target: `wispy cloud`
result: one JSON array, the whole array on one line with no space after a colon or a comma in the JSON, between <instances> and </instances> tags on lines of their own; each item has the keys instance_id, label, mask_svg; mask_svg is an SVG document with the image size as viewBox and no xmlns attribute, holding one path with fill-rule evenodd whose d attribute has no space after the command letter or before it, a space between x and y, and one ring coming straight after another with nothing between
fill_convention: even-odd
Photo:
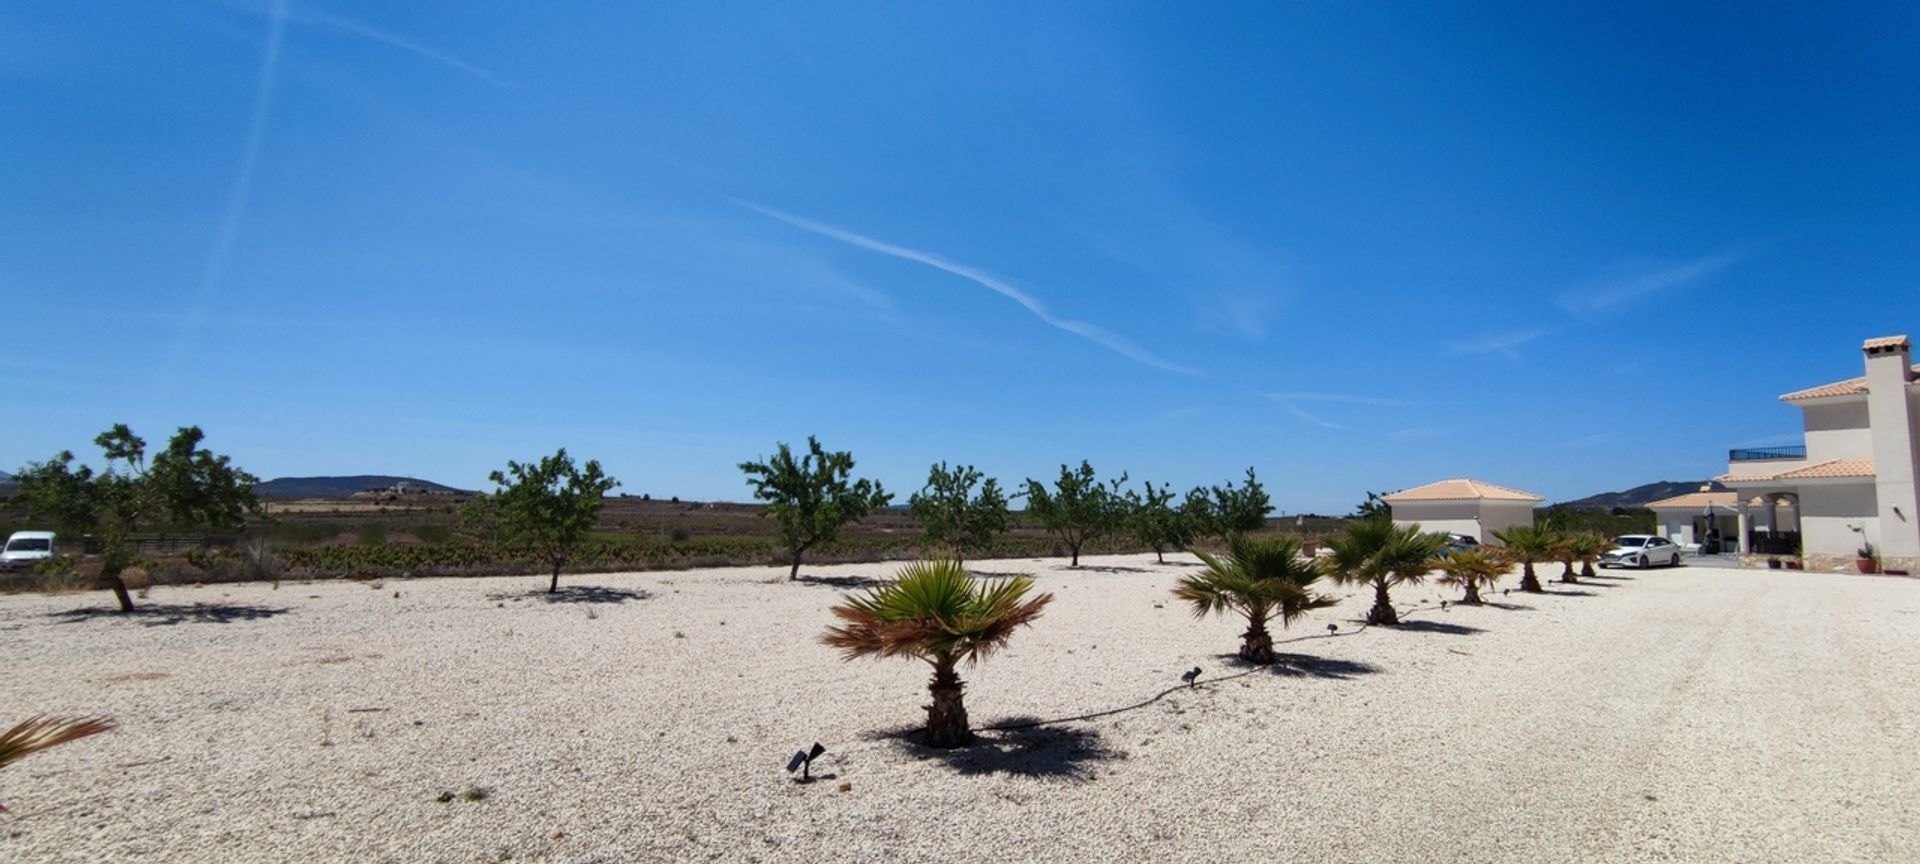
<instances>
[{"instance_id":1,"label":"wispy cloud","mask_svg":"<svg viewBox=\"0 0 1920 864\"><path fill-rule=\"evenodd\" d=\"M1302 402L1323 402L1390 407L1404 407L1412 403L1403 400L1354 394L1293 391L1261 394L1276 401Z\"/></svg>"},{"instance_id":2,"label":"wispy cloud","mask_svg":"<svg viewBox=\"0 0 1920 864\"><path fill-rule=\"evenodd\" d=\"M303 7L293 12L292 17L296 22L330 28L394 47L502 88L518 90L520 86L488 70L450 55L405 36L356 20Z\"/></svg>"},{"instance_id":3,"label":"wispy cloud","mask_svg":"<svg viewBox=\"0 0 1920 864\"><path fill-rule=\"evenodd\" d=\"M221 217L211 242L208 257L192 296L185 308L186 315L175 329L174 338L162 370L168 372L178 367L189 344L197 334L212 296L224 280L238 231L249 205L276 81L287 15L285 0L276 0L268 9L268 27L246 131L235 173Z\"/></svg>"},{"instance_id":4,"label":"wispy cloud","mask_svg":"<svg viewBox=\"0 0 1920 864\"><path fill-rule=\"evenodd\" d=\"M1618 434L1611 432L1601 432L1579 437L1565 442L1564 446L1570 449L1581 449L1608 443L1617 440Z\"/></svg>"},{"instance_id":5,"label":"wispy cloud","mask_svg":"<svg viewBox=\"0 0 1920 864\"><path fill-rule=\"evenodd\" d=\"M1592 279L1560 294L1556 303L1566 312L1577 317L1590 318L1658 293L1682 287L1709 277L1745 259L1749 253L1745 251L1728 251L1710 255L1686 262L1649 268L1641 267Z\"/></svg>"},{"instance_id":6,"label":"wispy cloud","mask_svg":"<svg viewBox=\"0 0 1920 864\"><path fill-rule=\"evenodd\" d=\"M1196 370L1167 361L1114 333L1091 323L1061 318L1053 314L1038 298L983 270L945 258L936 254L889 243L837 227L743 200L729 198L737 205L801 229L864 249L926 265L973 282L1016 302L1037 318L1052 327L1073 334L1147 366L1179 374L1200 377L1201 373Z\"/></svg>"},{"instance_id":7,"label":"wispy cloud","mask_svg":"<svg viewBox=\"0 0 1920 864\"><path fill-rule=\"evenodd\" d=\"M1452 342L1447 346L1450 353L1479 355L1496 354L1518 360L1520 348L1547 335L1550 331L1543 329L1531 330L1492 334Z\"/></svg>"},{"instance_id":8,"label":"wispy cloud","mask_svg":"<svg viewBox=\"0 0 1920 864\"><path fill-rule=\"evenodd\" d=\"M1298 418L1314 425L1330 429L1338 429L1345 428L1340 424L1323 418L1306 410L1295 403L1282 400L1275 400L1289 413Z\"/></svg>"}]
</instances>

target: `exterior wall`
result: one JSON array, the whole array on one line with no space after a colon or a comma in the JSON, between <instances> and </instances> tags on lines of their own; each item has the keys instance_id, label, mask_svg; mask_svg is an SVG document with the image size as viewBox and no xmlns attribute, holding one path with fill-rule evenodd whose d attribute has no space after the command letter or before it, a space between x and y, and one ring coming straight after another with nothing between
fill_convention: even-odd
<instances>
[{"instance_id":1,"label":"exterior wall","mask_svg":"<svg viewBox=\"0 0 1920 864\"><path fill-rule=\"evenodd\" d=\"M1477 502L1469 500L1455 501L1438 501L1406 502L1390 505L1391 513L1396 526L1418 523L1424 531L1456 533L1474 537L1484 543L1492 542L1490 537L1484 537Z\"/></svg>"},{"instance_id":2,"label":"exterior wall","mask_svg":"<svg viewBox=\"0 0 1920 864\"><path fill-rule=\"evenodd\" d=\"M1655 510L1657 533L1683 545L1701 542L1694 535L1693 524L1700 512L1692 508L1677 510Z\"/></svg>"},{"instance_id":3,"label":"exterior wall","mask_svg":"<svg viewBox=\"0 0 1920 864\"><path fill-rule=\"evenodd\" d=\"M1533 525L1536 506L1530 502L1482 501L1482 523L1487 536L1481 538L1483 543L1492 540L1497 546L1497 540L1492 539L1492 532L1498 530L1503 531L1515 525Z\"/></svg>"},{"instance_id":4,"label":"exterior wall","mask_svg":"<svg viewBox=\"0 0 1920 864\"><path fill-rule=\"evenodd\" d=\"M1882 556L1904 560L1920 557L1920 448L1920 432L1916 432L1916 415L1908 388L1910 357L1908 349L1867 355L1868 406L1876 477L1877 515L1881 532L1876 544Z\"/></svg>"},{"instance_id":5,"label":"exterior wall","mask_svg":"<svg viewBox=\"0 0 1920 864\"><path fill-rule=\"evenodd\" d=\"M1839 459L1870 459L1874 456L1867 401L1856 397L1856 401L1802 406L1804 413L1805 444L1807 451L1806 464L1812 464ZM1793 470L1784 467L1780 470Z\"/></svg>"},{"instance_id":6,"label":"exterior wall","mask_svg":"<svg viewBox=\"0 0 1920 864\"><path fill-rule=\"evenodd\" d=\"M1805 556L1834 556L1852 560L1863 541L1881 545L1874 484L1864 482L1855 484L1811 486L1802 488L1799 493L1802 511L1802 551Z\"/></svg>"}]
</instances>

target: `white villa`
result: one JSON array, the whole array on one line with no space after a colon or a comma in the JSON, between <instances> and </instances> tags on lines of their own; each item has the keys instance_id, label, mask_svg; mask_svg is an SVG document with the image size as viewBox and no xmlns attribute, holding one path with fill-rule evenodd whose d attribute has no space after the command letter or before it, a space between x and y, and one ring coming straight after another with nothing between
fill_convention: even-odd
<instances>
[{"instance_id":1,"label":"white villa","mask_svg":"<svg viewBox=\"0 0 1920 864\"><path fill-rule=\"evenodd\" d=\"M1703 486L1700 490L1652 502L1646 505L1655 515L1657 533L1685 546L1706 546L1712 540L1730 546L1740 533L1738 525L1738 493L1730 491L1712 491L1711 486ZM1782 520L1775 525L1783 532L1799 530L1797 524L1790 521L1791 514L1780 514Z\"/></svg>"},{"instance_id":2,"label":"white villa","mask_svg":"<svg viewBox=\"0 0 1920 864\"><path fill-rule=\"evenodd\" d=\"M1744 555L1791 554L1797 546L1809 570L1849 570L1859 549L1870 542L1879 553L1883 569L1907 574L1920 568L1920 448L1920 368L1912 365L1910 340L1905 336L1870 339L1862 345L1866 375L1785 394L1780 399L1804 411L1804 445L1730 450L1728 473L1717 480L1735 491L1739 551Z\"/></svg>"},{"instance_id":3,"label":"white villa","mask_svg":"<svg viewBox=\"0 0 1920 864\"><path fill-rule=\"evenodd\" d=\"M1534 507L1544 500L1541 496L1471 479L1459 478L1440 481L1382 496L1382 500L1389 505L1394 523L1401 526L1417 523L1425 530L1447 532L1471 536L1483 543L1498 544L1491 532L1517 525L1532 525L1534 518Z\"/></svg>"}]
</instances>

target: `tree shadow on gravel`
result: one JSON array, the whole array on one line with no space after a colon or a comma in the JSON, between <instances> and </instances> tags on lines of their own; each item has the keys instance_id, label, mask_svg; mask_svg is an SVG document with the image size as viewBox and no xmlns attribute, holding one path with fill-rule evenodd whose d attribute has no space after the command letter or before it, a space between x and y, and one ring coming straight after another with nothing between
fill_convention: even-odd
<instances>
[{"instance_id":1,"label":"tree shadow on gravel","mask_svg":"<svg viewBox=\"0 0 1920 864\"><path fill-rule=\"evenodd\" d=\"M1150 573L1154 571L1143 568L1107 565L1083 565L1076 567L1070 567L1066 569L1075 572L1088 572L1113 574L1132 573Z\"/></svg>"},{"instance_id":2,"label":"tree shadow on gravel","mask_svg":"<svg viewBox=\"0 0 1920 864\"><path fill-rule=\"evenodd\" d=\"M893 580L870 577L856 576L809 576L803 575L794 580L781 580L798 584L843 589L861 589L874 588L887 584Z\"/></svg>"},{"instance_id":3,"label":"tree shadow on gravel","mask_svg":"<svg viewBox=\"0 0 1920 864\"><path fill-rule=\"evenodd\" d=\"M901 747L916 756L940 761L961 775L1005 774L1009 776L1087 781L1095 778L1097 764L1121 757L1118 753L1106 745L1099 731L1082 727L1035 726L1021 729L977 731L975 743L965 748L939 749L928 747L913 735L902 741ZM1037 722L1039 718L1016 716L1000 718L990 725L1016 725Z\"/></svg>"},{"instance_id":4,"label":"tree shadow on gravel","mask_svg":"<svg viewBox=\"0 0 1920 864\"><path fill-rule=\"evenodd\" d=\"M193 604L141 604L130 612L122 612L113 607L93 607L50 614L62 623L81 623L94 620L121 620L137 622L146 627L171 626L185 623L226 624L238 621L253 621L269 619L289 612L289 608L217 603L197 603Z\"/></svg>"},{"instance_id":5,"label":"tree shadow on gravel","mask_svg":"<svg viewBox=\"0 0 1920 864\"><path fill-rule=\"evenodd\" d=\"M1003 578L1022 577L1033 576L1031 572L1007 571L968 570L969 574L976 577L995 578Z\"/></svg>"},{"instance_id":6,"label":"tree shadow on gravel","mask_svg":"<svg viewBox=\"0 0 1920 864\"><path fill-rule=\"evenodd\" d=\"M642 590L614 588L600 586L565 586L552 593L540 592L538 597L548 603L591 604L618 604L630 601L651 599L652 593Z\"/></svg>"},{"instance_id":7,"label":"tree shadow on gravel","mask_svg":"<svg viewBox=\"0 0 1920 864\"><path fill-rule=\"evenodd\" d=\"M1583 590L1562 590L1548 589L1538 593L1549 595L1562 596L1585 596L1590 597L1599 595L1595 592Z\"/></svg>"},{"instance_id":8,"label":"tree shadow on gravel","mask_svg":"<svg viewBox=\"0 0 1920 864\"><path fill-rule=\"evenodd\" d=\"M1280 653L1273 665L1269 668L1272 673L1279 676L1345 680L1382 671L1380 667L1363 662L1298 654Z\"/></svg>"},{"instance_id":9,"label":"tree shadow on gravel","mask_svg":"<svg viewBox=\"0 0 1920 864\"><path fill-rule=\"evenodd\" d=\"M1438 621L1427 620L1401 621L1401 623L1387 628L1393 630L1410 632L1433 633L1452 635L1468 635L1485 632L1484 628L1475 627Z\"/></svg>"},{"instance_id":10,"label":"tree shadow on gravel","mask_svg":"<svg viewBox=\"0 0 1920 864\"><path fill-rule=\"evenodd\" d=\"M1582 581L1589 580L1628 581L1634 581L1637 577L1597 573L1591 576L1582 576Z\"/></svg>"}]
</instances>

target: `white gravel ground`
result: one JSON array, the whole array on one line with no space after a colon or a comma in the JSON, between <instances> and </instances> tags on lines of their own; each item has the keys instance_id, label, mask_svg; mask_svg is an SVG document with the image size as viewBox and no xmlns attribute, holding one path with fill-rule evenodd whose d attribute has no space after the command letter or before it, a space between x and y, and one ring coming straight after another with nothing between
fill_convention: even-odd
<instances>
[{"instance_id":1,"label":"white gravel ground","mask_svg":"<svg viewBox=\"0 0 1920 864\"><path fill-rule=\"evenodd\" d=\"M1369 598L1360 592L1284 635L1312 637L1280 647L1310 659L1224 681L1240 627L1228 619L1195 620L1167 596L1176 567L1134 556L1093 559L1076 572L1055 561L983 561L980 571L1033 571L1057 601L1008 651L965 673L976 726L1014 717L1064 717L1141 702L1199 664L1203 683L1135 710L1031 732L997 734L970 750L938 754L889 736L920 719L926 667L913 661L843 663L817 640L839 588L781 582L782 570L760 568L564 577L571 602L548 603L536 577L160 588L132 619L109 614L109 594L0 597L1 722L40 712L114 714L123 729L36 755L0 773L0 861L1253 861L1920 861L1920 581L1696 568L1629 574L1496 607L1419 611L1408 629L1356 628ZM818 739L830 749L812 786L793 784L781 770L792 750ZM891 564L812 568L817 576L870 577L892 572ZM1452 596L1427 587L1397 597L1408 607ZM486 799L435 801L478 786Z\"/></svg>"}]
</instances>

